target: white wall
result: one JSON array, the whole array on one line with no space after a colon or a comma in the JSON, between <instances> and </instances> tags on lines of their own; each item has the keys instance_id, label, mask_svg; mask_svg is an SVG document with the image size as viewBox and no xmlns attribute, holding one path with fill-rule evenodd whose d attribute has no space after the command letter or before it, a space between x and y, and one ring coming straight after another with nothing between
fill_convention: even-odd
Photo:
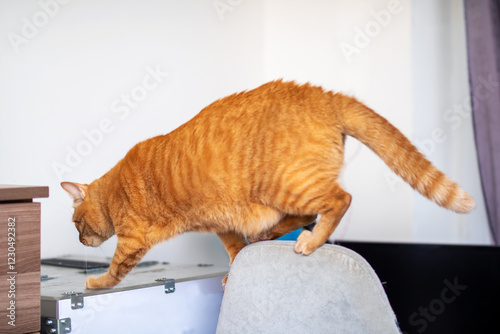
<instances>
[{"instance_id":1,"label":"white wall","mask_svg":"<svg viewBox=\"0 0 500 334\"><path fill-rule=\"evenodd\" d=\"M471 113L470 96L465 32L465 19L463 1L452 0L442 1L423 0L412 2L413 19L412 28L412 38L413 42L412 53L414 104L414 140L417 145L438 167L461 185L476 199L477 209L467 215L458 215L434 205L421 196L415 195L414 239L418 241L442 243L463 243L474 244L491 243L491 236L488 225L477 162Z\"/></svg>"},{"instance_id":2,"label":"white wall","mask_svg":"<svg viewBox=\"0 0 500 334\"><path fill-rule=\"evenodd\" d=\"M307 81L322 85L326 88L344 92L355 96L387 118L405 134L411 135L412 125L411 38L411 7L408 1L298 1L277 0L266 2L265 64L267 80L283 76L288 79L295 79L301 82ZM340 239L413 241L413 193L410 187L393 188L388 180L390 170L375 154L350 137L347 141L346 160L342 182L344 188L354 196L351 206L333 237Z\"/></svg>"},{"instance_id":3,"label":"white wall","mask_svg":"<svg viewBox=\"0 0 500 334\"><path fill-rule=\"evenodd\" d=\"M84 249L78 242L76 231L71 223L71 202L58 185L61 179L87 183L105 173L139 140L170 131L186 121L215 99L236 91L254 87L268 80L282 77L316 84L355 95L387 118L410 137L421 118L415 112L422 108L414 101L420 89L427 89L415 81L415 58L412 21L415 11L409 1L359 1L254 0L126 1L0 0L0 94L0 183L49 185L51 197L42 201L42 257L50 257L68 253L112 255L116 241L107 242L99 249ZM441 217L443 209L434 212L433 204L420 205L409 187L394 180L386 166L368 149L352 139L348 141L345 171L341 181L354 198L352 206L335 234L336 238L364 240L432 241L437 230L442 236L437 240L482 243L489 241L487 233L463 232L463 223L452 223L443 229L419 224L414 208ZM226 262L227 258L222 246L214 236L202 234L187 234L157 246L147 256L173 262ZM465 137L455 130L448 143L458 145ZM437 151L429 158L446 171L447 166L439 164ZM472 158L464 163L468 170L476 168ZM456 220L455 215L446 213L448 220ZM481 216L474 224L484 226ZM463 173L456 180L469 178Z\"/></svg>"}]
</instances>

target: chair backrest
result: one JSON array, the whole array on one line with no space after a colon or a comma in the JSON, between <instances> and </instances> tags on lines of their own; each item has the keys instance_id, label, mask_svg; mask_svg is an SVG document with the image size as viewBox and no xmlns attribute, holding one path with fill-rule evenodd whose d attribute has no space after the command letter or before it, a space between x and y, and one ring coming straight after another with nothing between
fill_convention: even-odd
<instances>
[{"instance_id":1,"label":"chair backrest","mask_svg":"<svg viewBox=\"0 0 500 334\"><path fill-rule=\"evenodd\" d=\"M308 256L298 255L293 250L294 243L287 241L264 241L247 246L236 257L231 268L222 303L217 330L217 334L236 333L312 333L316 334L325 333L360 334L381 333L385 334L400 333L396 319L380 281L370 265L358 254L344 247L332 245L324 245Z\"/></svg>"}]
</instances>

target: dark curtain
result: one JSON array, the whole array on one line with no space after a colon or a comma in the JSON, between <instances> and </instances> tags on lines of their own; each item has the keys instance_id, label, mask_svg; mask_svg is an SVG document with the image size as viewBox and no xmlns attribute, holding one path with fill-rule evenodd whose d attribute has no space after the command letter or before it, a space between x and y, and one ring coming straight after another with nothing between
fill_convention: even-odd
<instances>
[{"instance_id":1,"label":"dark curtain","mask_svg":"<svg viewBox=\"0 0 500 334\"><path fill-rule=\"evenodd\" d=\"M472 109L480 173L489 222L494 241L498 246L500 241L500 114L500 8L498 0L464 0L465 13L467 32L467 38Z\"/></svg>"}]
</instances>

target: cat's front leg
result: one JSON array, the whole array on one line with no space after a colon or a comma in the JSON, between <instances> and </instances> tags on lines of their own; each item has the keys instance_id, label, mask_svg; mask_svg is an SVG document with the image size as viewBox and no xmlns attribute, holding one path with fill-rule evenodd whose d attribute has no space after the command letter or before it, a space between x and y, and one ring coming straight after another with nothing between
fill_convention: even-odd
<instances>
[{"instance_id":1,"label":"cat's front leg","mask_svg":"<svg viewBox=\"0 0 500 334\"><path fill-rule=\"evenodd\" d=\"M118 284L139 262L146 253L148 249L140 239L139 237L127 237L123 236L118 238L118 242L116 250L109 268L107 272L98 277L94 276L88 277L85 282L86 289L99 289L110 288Z\"/></svg>"},{"instance_id":2,"label":"cat's front leg","mask_svg":"<svg viewBox=\"0 0 500 334\"><path fill-rule=\"evenodd\" d=\"M230 260L230 266L234 259L241 249L247 245L249 245L245 238L243 234L238 233L234 232L224 232L222 233L217 233L217 237L218 236L222 242L229 256Z\"/></svg>"}]
</instances>

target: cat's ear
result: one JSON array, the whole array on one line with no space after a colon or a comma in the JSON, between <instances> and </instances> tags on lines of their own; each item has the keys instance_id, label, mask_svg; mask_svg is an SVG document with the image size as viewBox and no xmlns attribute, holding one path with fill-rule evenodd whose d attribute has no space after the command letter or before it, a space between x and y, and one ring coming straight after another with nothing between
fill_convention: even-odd
<instances>
[{"instance_id":1,"label":"cat's ear","mask_svg":"<svg viewBox=\"0 0 500 334\"><path fill-rule=\"evenodd\" d=\"M75 207L83 202L84 199L86 195L87 185L71 182L62 182L61 184L62 188L68 192L72 197L73 198Z\"/></svg>"}]
</instances>

